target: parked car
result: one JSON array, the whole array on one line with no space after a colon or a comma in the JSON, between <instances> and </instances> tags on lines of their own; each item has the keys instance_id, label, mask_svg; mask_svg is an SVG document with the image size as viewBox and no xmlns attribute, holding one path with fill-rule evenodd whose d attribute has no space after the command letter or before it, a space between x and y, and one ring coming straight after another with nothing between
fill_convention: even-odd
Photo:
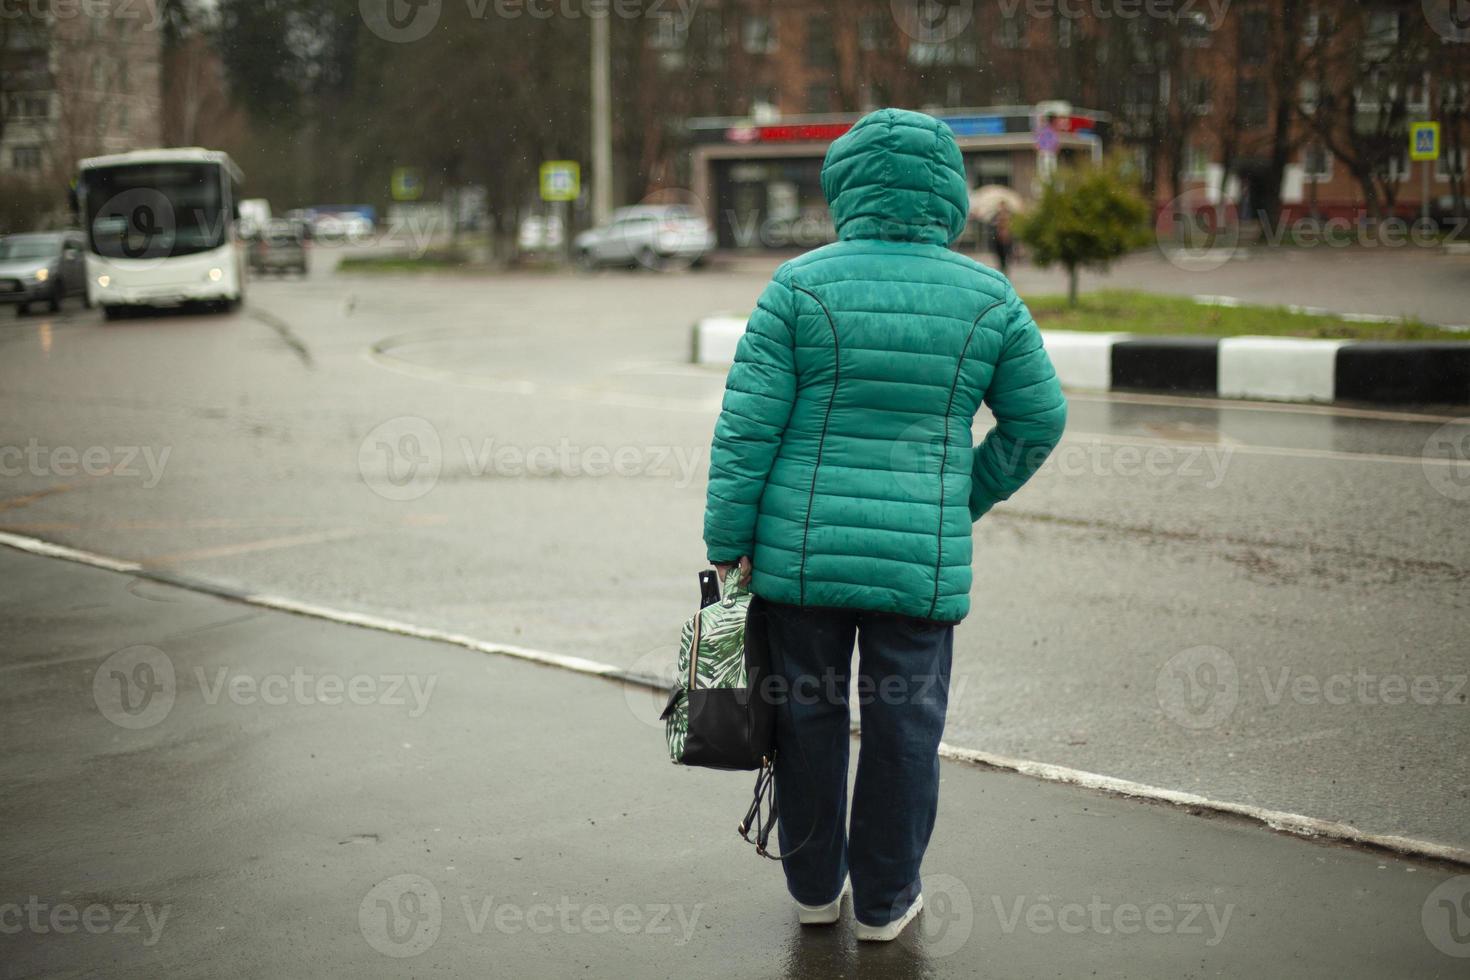
<instances>
[{"instance_id":1,"label":"parked car","mask_svg":"<svg viewBox=\"0 0 1470 980\"><path fill-rule=\"evenodd\" d=\"M248 257L250 272L258 274L269 272L285 273L294 272L303 276L308 274L307 243L309 235L307 222L299 220L272 219L257 227L249 239Z\"/></svg>"},{"instance_id":2,"label":"parked car","mask_svg":"<svg viewBox=\"0 0 1470 980\"><path fill-rule=\"evenodd\" d=\"M704 218L685 205L640 205L615 211L607 225L584 232L575 238L575 254L579 263L586 267L611 264L644 266L651 269L662 269L674 264L700 265L715 246L715 236Z\"/></svg>"},{"instance_id":3,"label":"parked car","mask_svg":"<svg viewBox=\"0 0 1470 980\"><path fill-rule=\"evenodd\" d=\"M318 213L313 221L312 232L314 238L330 242L347 241L356 242L370 238L374 230L374 224L368 217L358 212L350 211Z\"/></svg>"},{"instance_id":4,"label":"parked car","mask_svg":"<svg viewBox=\"0 0 1470 980\"><path fill-rule=\"evenodd\" d=\"M26 315L32 303L46 302L53 313L59 311L65 298L74 295L81 295L84 305L88 306L84 239L80 232L48 232L12 235L0 238L0 304L14 304L18 315Z\"/></svg>"}]
</instances>

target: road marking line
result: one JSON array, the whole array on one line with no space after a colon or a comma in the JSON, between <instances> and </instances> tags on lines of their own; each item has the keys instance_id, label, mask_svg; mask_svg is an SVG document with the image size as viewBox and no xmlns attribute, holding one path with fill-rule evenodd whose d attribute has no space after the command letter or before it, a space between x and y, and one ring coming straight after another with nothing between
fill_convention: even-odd
<instances>
[{"instance_id":1,"label":"road marking line","mask_svg":"<svg viewBox=\"0 0 1470 980\"><path fill-rule=\"evenodd\" d=\"M1086 444L1093 443L1145 447L1218 449L1225 453L1342 461L1470 467L1470 460L1439 457L1408 456L1370 453L1356 453L1334 450L1250 445L1231 440L1218 443L1195 442L1142 436L1117 435L1109 433L1069 432L1062 440L1063 444Z\"/></svg>"},{"instance_id":2,"label":"road marking line","mask_svg":"<svg viewBox=\"0 0 1470 980\"><path fill-rule=\"evenodd\" d=\"M1231 410L1331 416L1401 422L1418 422L1439 424L1450 422L1470 425L1470 412L1465 416L1458 416L1377 410L1342 406L1285 403L1239 399L1227 399L1162 395L1122 392L1077 392L1067 392L1067 401L1137 404L1167 407L1227 409Z\"/></svg>"},{"instance_id":3,"label":"road marking line","mask_svg":"<svg viewBox=\"0 0 1470 980\"><path fill-rule=\"evenodd\" d=\"M666 692L667 686L654 677L584 658L480 640L468 635L268 594L241 592L205 581L187 580L149 571L136 563L121 561L28 537L0 532L0 544L29 554L66 560L111 571L127 573L179 588L273 610L430 641L455 645L479 652L508 657ZM1214 800L1193 794L1051 764L1019 759L940 743L939 756L954 761L1014 772L1021 775L1123 796L1236 815L1295 836L1328 839L1391 851L1408 856L1470 865L1470 850L1400 836L1369 833L1347 824L1253 806Z\"/></svg>"},{"instance_id":4,"label":"road marking line","mask_svg":"<svg viewBox=\"0 0 1470 980\"><path fill-rule=\"evenodd\" d=\"M62 484L24 495L0 501L0 511L22 508L37 501L53 495L68 492L75 488L76 484Z\"/></svg>"},{"instance_id":5,"label":"road marking line","mask_svg":"<svg viewBox=\"0 0 1470 980\"><path fill-rule=\"evenodd\" d=\"M36 555L71 561L117 572L136 573L142 570L142 566L136 562L115 559L30 537L0 532L0 544Z\"/></svg>"},{"instance_id":6,"label":"road marking line","mask_svg":"<svg viewBox=\"0 0 1470 980\"><path fill-rule=\"evenodd\" d=\"M361 528L338 528L314 533L286 536L165 554L144 559L143 565L150 567L167 564L174 564L207 559L329 542L364 535L368 531Z\"/></svg>"}]
</instances>

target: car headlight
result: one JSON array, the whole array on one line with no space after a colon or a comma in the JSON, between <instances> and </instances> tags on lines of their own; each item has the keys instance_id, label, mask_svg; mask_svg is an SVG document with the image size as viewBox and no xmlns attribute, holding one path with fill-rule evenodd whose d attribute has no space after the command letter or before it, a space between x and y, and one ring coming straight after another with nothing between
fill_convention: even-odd
<instances>
[{"instance_id":1,"label":"car headlight","mask_svg":"<svg viewBox=\"0 0 1470 980\"><path fill-rule=\"evenodd\" d=\"M97 280L99 287L103 288L107 288L110 286L111 282L110 276L105 274L99 276Z\"/></svg>"},{"instance_id":2,"label":"car headlight","mask_svg":"<svg viewBox=\"0 0 1470 980\"><path fill-rule=\"evenodd\" d=\"M208 273L208 279L213 282L220 282L223 277L223 270L217 267L215 268L211 268Z\"/></svg>"},{"instance_id":3,"label":"car headlight","mask_svg":"<svg viewBox=\"0 0 1470 980\"><path fill-rule=\"evenodd\" d=\"M37 282L45 283L49 279L50 271L49 269L44 267L35 271L34 276Z\"/></svg>"}]
</instances>

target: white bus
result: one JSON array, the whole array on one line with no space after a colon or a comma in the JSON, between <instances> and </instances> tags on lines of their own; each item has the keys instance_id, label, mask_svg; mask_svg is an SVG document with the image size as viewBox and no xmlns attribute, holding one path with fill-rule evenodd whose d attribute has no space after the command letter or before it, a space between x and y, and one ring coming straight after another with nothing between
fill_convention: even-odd
<instances>
[{"instance_id":1,"label":"white bus","mask_svg":"<svg viewBox=\"0 0 1470 980\"><path fill-rule=\"evenodd\" d=\"M234 310L243 299L246 285L245 250L238 237L240 171L226 153L195 148L138 151L83 160L78 170L77 203L87 242L88 297L111 318L128 307L169 306L202 301L219 310Z\"/></svg>"}]
</instances>

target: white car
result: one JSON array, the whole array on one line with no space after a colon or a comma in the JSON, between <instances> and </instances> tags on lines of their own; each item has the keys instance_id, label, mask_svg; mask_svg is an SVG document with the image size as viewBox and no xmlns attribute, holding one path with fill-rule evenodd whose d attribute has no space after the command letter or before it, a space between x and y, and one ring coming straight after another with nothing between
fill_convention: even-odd
<instances>
[{"instance_id":1,"label":"white car","mask_svg":"<svg viewBox=\"0 0 1470 980\"><path fill-rule=\"evenodd\" d=\"M703 217L685 205L640 205L615 211L607 225L584 232L575 238L575 254L579 264L589 268L601 265L640 265L652 269L701 264L716 244L715 236Z\"/></svg>"},{"instance_id":2,"label":"white car","mask_svg":"<svg viewBox=\"0 0 1470 980\"><path fill-rule=\"evenodd\" d=\"M372 236L374 229L373 223L360 213L352 212L320 213L315 219L312 226L313 238L328 242L350 241L354 243L367 240Z\"/></svg>"}]
</instances>

